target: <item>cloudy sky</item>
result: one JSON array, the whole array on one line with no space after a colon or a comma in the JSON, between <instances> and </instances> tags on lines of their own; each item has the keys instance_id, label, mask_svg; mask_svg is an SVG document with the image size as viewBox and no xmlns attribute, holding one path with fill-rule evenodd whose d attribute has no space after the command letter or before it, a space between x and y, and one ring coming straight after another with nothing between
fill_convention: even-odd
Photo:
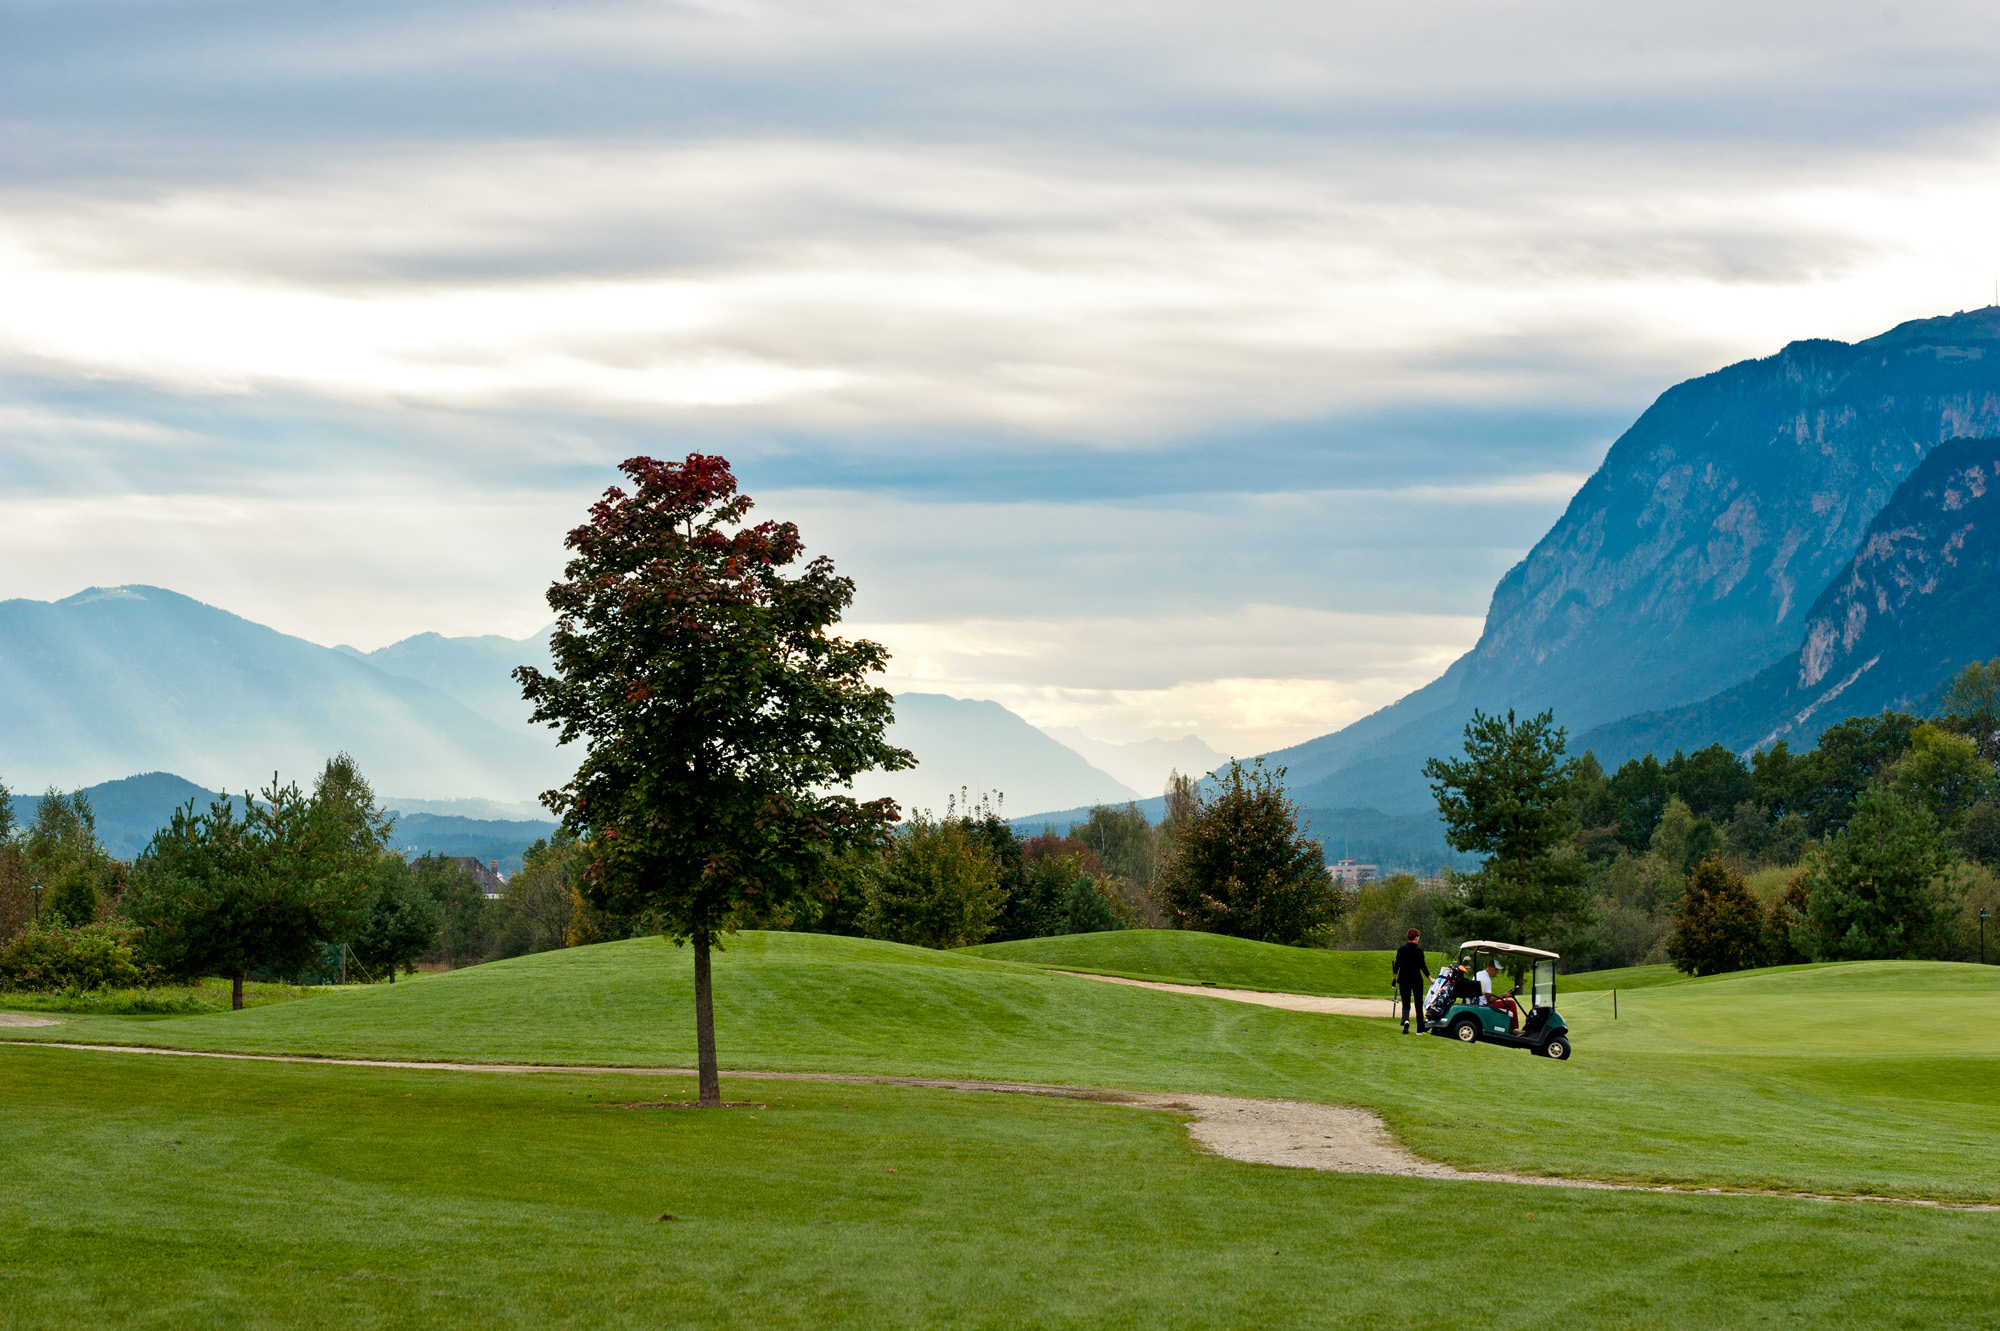
<instances>
[{"instance_id":1,"label":"cloudy sky","mask_svg":"<svg viewBox=\"0 0 2000 1331\"><path fill-rule=\"evenodd\" d=\"M1853 337L1993 300L2000 255L2000 24L1990 3L1245 2L517 4L7 0L0 4L0 596L61 597L91 584L162 584L312 640L371 648L418 631L525 634L541 627L564 532L628 454L725 453L766 516L792 518L861 585L854 622L896 652L894 686L1000 700L1032 720L1118 740L1189 733L1242 754L1332 730L1432 677L1475 639L1493 582L1542 533L1621 429L1668 384L1806 336Z\"/></svg>"}]
</instances>

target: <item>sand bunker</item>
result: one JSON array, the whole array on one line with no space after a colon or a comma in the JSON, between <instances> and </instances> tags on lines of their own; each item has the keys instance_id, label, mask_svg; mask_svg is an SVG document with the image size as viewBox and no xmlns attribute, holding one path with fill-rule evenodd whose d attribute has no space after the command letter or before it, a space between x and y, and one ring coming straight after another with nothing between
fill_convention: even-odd
<instances>
[{"instance_id":1,"label":"sand bunker","mask_svg":"<svg viewBox=\"0 0 2000 1331\"><path fill-rule=\"evenodd\" d=\"M43 1027L63 1024L60 1020L15 1013L0 1013L0 1027Z\"/></svg>"},{"instance_id":2,"label":"sand bunker","mask_svg":"<svg viewBox=\"0 0 2000 1331\"><path fill-rule=\"evenodd\" d=\"M1218 998L1295 1011L1340 1015L1385 1018L1395 1018L1394 1000L1322 996L1246 990L1204 985L1190 985L1061 970L1060 974L1110 983L1205 997Z\"/></svg>"}]
</instances>

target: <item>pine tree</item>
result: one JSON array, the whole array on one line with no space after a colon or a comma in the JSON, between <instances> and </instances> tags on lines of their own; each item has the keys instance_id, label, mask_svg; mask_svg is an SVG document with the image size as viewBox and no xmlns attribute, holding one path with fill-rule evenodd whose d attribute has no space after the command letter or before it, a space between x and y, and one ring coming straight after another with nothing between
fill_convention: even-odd
<instances>
[{"instance_id":1,"label":"pine tree","mask_svg":"<svg viewBox=\"0 0 2000 1331\"><path fill-rule=\"evenodd\" d=\"M1566 731L1554 725L1550 711L1518 723L1511 709L1504 718L1475 711L1465 730L1464 759L1431 759L1424 764L1453 848L1487 856L1479 872L1455 875L1456 896L1440 903L1440 918L1459 938L1482 937L1517 943L1564 943L1593 923L1583 861L1570 844L1578 826L1573 762L1565 758Z\"/></svg>"}]
</instances>

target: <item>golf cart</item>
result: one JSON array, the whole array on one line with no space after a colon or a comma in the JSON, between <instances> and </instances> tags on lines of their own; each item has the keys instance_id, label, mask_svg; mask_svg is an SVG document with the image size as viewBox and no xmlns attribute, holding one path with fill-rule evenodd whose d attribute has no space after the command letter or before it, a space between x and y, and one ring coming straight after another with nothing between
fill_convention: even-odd
<instances>
[{"instance_id":1,"label":"golf cart","mask_svg":"<svg viewBox=\"0 0 2000 1331\"><path fill-rule=\"evenodd\" d=\"M1426 997L1423 1016L1430 1033L1468 1044L1484 1041L1514 1048L1525 1048L1538 1055L1566 1061L1572 1048L1566 1023L1555 1010L1557 953L1481 939L1462 943L1456 966L1441 966ZM1476 977L1493 962L1514 979L1513 990L1504 996L1518 1000L1524 977L1530 977L1532 999L1517 1033L1507 1010L1488 1004Z\"/></svg>"}]
</instances>

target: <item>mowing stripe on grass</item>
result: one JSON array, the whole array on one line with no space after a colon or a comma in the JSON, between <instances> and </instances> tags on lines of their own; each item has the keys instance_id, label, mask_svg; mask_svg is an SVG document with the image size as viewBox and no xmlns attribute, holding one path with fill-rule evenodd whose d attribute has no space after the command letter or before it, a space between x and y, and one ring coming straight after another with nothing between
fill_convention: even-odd
<instances>
[{"instance_id":1,"label":"mowing stripe on grass","mask_svg":"<svg viewBox=\"0 0 2000 1331\"><path fill-rule=\"evenodd\" d=\"M1215 1153L1242 1162L1337 1172L1593 1190L1692 1195L1773 1197L1794 1200L1860 1202L1982 1212L2000 1211L2000 1205L1885 1196L1630 1184L1499 1172L1463 1171L1417 1157L1397 1142L1378 1115L1362 1108L1282 1100L1132 1091L985 1080L797 1072L732 1070L724 1075L749 1080L862 1084L1051 1097L1189 1114L1189 1135ZM407 1070L501 1073L536 1072L695 1077L695 1069L526 1064L481 1064L222 1053L146 1047L39 1042L0 1046L266 1062Z\"/></svg>"}]
</instances>

